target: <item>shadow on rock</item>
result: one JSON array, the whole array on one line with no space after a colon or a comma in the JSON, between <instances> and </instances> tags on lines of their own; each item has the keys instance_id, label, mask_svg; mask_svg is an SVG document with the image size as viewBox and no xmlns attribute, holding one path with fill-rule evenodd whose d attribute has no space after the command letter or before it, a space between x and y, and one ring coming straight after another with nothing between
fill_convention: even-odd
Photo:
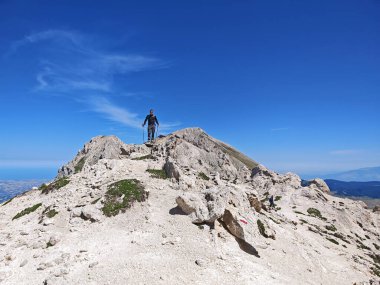
<instances>
[{"instance_id":1,"label":"shadow on rock","mask_svg":"<svg viewBox=\"0 0 380 285\"><path fill-rule=\"evenodd\" d=\"M250 244L245 241L235 237L235 239L237 242L241 250L242 250L247 253L251 255L253 255L259 258L260 258L260 256L257 250Z\"/></svg>"},{"instance_id":2,"label":"shadow on rock","mask_svg":"<svg viewBox=\"0 0 380 285\"><path fill-rule=\"evenodd\" d=\"M188 215L178 206L175 207L169 210L169 214L174 215Z\"/></svg>"},{"instance_id":3,"label":"shadow on rock","mask_svg":"<svg viewBox=\"0 0 380 285\"><path fill-rule=\"evenodd\" d=\"M260 256L257 250L250 244L244 240L235 236L229 229L226 224L225 222L220 219L218 220L225 230L229 233L234 236L241 250L251 255L253 255L258 258L260 258Z\"/></svg>"}]
</instances>

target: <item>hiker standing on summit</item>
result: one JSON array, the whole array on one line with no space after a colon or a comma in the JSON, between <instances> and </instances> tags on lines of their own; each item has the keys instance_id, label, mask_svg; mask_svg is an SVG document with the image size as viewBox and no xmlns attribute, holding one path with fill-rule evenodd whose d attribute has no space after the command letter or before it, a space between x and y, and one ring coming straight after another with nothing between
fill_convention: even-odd
<instances>
[{"instance_id":1,"label":"hiker standing on summit","mask_svg":"<svg viewBox=\"0 0 380 285\"><path fill-rule=\"evenodd\" d=\"M148 142L151 141L151 143L154 139L156 125L156 123L158 127L159 125L159 123L156 116L154 115L154 111L152 108L149 115L147 115L142 126L143 128L145 125L147 121L148 123Z\"/></svg>"}]
</instances>

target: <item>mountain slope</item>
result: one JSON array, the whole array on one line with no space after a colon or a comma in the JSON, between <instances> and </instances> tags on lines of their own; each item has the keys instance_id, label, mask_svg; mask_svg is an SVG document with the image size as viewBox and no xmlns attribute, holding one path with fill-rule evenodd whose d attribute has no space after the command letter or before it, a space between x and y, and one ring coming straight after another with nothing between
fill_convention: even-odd
<instances>
[{"instance_id":1,"label":"mountain slope","mask_svg":"<svg viewBox=\"0 0 380 285\"><path fill-rule=\"evenodd\" d=\"M126 145L115 137L97 137L89 142L73 161L62 167L56 180L38 190L32 190L0 206L0 283L9 284L267 284L368 284L378 279L379 239L380 214L365 209L361 202L331 196L322 181L316 179L303 188L300 178L294 174L279 175L256 163L235 150L231 150L199 129L185 129L159 139L152 148L141 145ZM266 199L274 194L276 207L270 210Z\"/></svg>"},{"instance_id":2,"label":"mountain slope","mask_svg":"<svg viewBox=\"0 0 380 285\"><path fill-rule=\"evenodd\" d=\"M332 192L338 195L351 196L363 196L380 199L380 181L364 182L347 182L329 179L325 180Z\"/></svg>"},{"instance_id":3,"label":"mountain slope","mask_svg":"<svg viewBox=\"0 0 380 285\"><path fill-rule=\"evenodd\" d=\"M349 182L353 181L358 182L379 181L380 181L380 165L379 167L375 167L363 168L344 172L333 174L325 175L324 178L326 179L341 180L339 181Z\"/></svg>"}]
</instances>

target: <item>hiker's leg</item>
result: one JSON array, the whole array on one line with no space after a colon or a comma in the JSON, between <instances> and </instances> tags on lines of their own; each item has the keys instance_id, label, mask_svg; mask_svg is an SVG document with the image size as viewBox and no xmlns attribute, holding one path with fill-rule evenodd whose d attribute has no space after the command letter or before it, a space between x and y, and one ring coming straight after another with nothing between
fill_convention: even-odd
<instances>
[{"instance_id":1,"label":"hiker's leg","mask_svg":"<svg viewBox=\"0 0 380 285\"><path fill-rule=\"evenodd\" d=\"M148 141L150 141L151 135L151 129L149 125L148 127Z\"/></svg>"},{"instance_id":2,"label":"hiker's leg","mask_svg":"<svg viewBox=\"0 0 380 285\"><path fill-rule=\"evenodd\" d=\"M155 126L152 126L152 142L154 140L155 136Z\"/></svg>"}]
</instances>

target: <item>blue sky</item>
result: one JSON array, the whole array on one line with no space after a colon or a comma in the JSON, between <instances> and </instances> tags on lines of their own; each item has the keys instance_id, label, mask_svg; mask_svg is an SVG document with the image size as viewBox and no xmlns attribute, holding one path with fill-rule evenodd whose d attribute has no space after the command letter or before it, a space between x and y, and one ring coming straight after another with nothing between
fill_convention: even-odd
<instances>
[{"instance_id":1,"label":"blue sky","mask_svg":"<svg viewBox=\"0 0 380 285\"><path fill-rule=\"evenodd\" d=\"M141 122L151 107L155 109L164 133L186 127L199 126L210 134L236 147L263 164L280 172L293 171L303 175L312 175L380 165L380 2L376 0L316 1L222 1L38 1L0 0L0 121L1 127L0 150L0 178L30 178L53 177L58 167L72 158L85 142L96 135L115 134L128 143L141 143L142 137Z\"/></svg>"}]
</instances>

